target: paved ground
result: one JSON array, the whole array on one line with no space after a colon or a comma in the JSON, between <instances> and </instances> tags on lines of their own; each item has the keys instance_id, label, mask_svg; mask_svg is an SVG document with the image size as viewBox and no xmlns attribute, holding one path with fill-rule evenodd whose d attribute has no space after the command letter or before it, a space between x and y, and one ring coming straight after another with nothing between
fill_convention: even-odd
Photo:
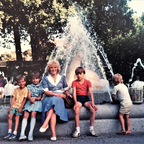
<instances>
[{"instance_id":1,"label":"paved ground","mask_svg":"<svg viewBox=\"0 0 144 144\"><path fill-rule=\"evenodd\" d=\"M85 135L78 137L80 138L63 137L59 137L57 138L58 140L54 142L50 141L49 138L45 137L35 137L34 141L29 143L34 144L144 144L144 132L137 132L132 134L126 135L118 135L114 133L106 134L101 134L97 137L93 137ZM27 141L21 141L23 142L15 141L7 141L3 140L3 137L0 137L0 144L18 144L16 143L26 144L29 142Z\"/></svg>"}]
</instances>

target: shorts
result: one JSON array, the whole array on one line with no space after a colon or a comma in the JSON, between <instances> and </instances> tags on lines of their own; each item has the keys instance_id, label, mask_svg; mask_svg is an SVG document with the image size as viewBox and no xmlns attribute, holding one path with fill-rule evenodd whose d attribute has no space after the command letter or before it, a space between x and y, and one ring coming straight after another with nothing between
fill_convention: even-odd
<instances>
[{"instance_id":1,"label":"shorts","mask_svg":"<svg viewBox=\"0 0 144 144\"><path fill-rule=\"evenodd\" d=\"M12 107L13 110L10 111L10 113L15 113L13 114L21 116L23 114L18 112L18 108L16 108Z\"/></svg>"},{"instance_id":2,"label":"shorts","mask_svg":"<svg viewBox=\"0 0 144 144\"><path fill-rule=\"evenodd\" d=\"M78 95L77 97L77 101L81 103L82 103L83 107L86 102L91 101L89 97L90 96Z\"/></svg>"},{"instance_id":3,"label":"shorts","mask_svg":"<svg viewBox=\"0 0 144 144\"><path fill-rule=\"evenodd\" d=\"M121 104L120 107L119 113L124 114L130 114L131 109L132 107L132 103L127 103L125 104Z\"/></svg>"}]
</instances>

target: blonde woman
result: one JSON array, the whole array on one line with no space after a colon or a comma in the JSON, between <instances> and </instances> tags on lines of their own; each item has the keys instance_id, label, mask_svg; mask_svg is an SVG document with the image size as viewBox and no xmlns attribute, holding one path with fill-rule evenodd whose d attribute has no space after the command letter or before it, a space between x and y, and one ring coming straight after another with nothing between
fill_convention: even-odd
<instances>
[{"instance_id":1,"label":"blonde woman","mask_svg":"<svg viewBox=\"0 0 144 144\"><path fill-rule=\"evenodd\" d=\"M55 129L56 121L56 117L63 121L68 121L69 114L67 109L65 107L63 99L65 96L63 93L63 89L67 87L68 87L65 76L59 75L60 69L60 65L58 61L53 60L48 62L47 67L48 76L45 76L42 81L42 83L45 95L46 95L45 99L43 100L43 104L42 121L43 125L41 127L39 131L41 132L45 132L49 126L49 121L50 123L51 130L52 132L52 136L50 139L53 141L57 140L56 135Z\"/></svg>"}]
</instances>

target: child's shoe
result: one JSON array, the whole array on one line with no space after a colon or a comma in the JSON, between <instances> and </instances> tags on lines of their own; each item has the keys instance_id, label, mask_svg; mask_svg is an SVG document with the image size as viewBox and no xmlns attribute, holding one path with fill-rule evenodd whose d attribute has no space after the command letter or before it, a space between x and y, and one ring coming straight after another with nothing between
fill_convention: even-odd
<instances>
[{"instance_id":1,"label":"child's shoe","mask_svg":"<svg viewBox=\"0 0 144 144\"><path fill-rule=\"evenodd\" d=\"M97 136L94 130L95 129L90 129L90 135L96 137L98 137L98 134Z\"/></svg>"},{"instance_id":2,"label":"child's shoe","mask_svg":"<svg viewBox=\"0 0 144 144\"><path fill-rule=\"evenodd\" d=\"M20 135L19 140L22 141L20 140L25 140L27 137L24 135Z\"/></svg>"},{"instance_id":3,"label":"child's shoe","mask_svg":"<svg viewBox=\"0 0 144 144\"><path fill-rule=\"evenodd\" d=\"M4 139L8 139L12 134L13 133L8 133L4 138Z\"/></svg>"},{"instance_id":4,"label":"child's shoe","mask_svg":"<svg viewBox=\"0 0 144 144\"><path fill-rule=\"evenodd\" d=\"M33 141L33 136L31 135L28 136L28 141Z\"/></svg>"},{"instance_id":5,"label":"child's shoe","mask_svg":"<svg viewBox=\"0 0 144 144\"><path fill-rule=\"evenodd\" d=\"M80 132L76 130L75 130L72 136L75 138L76 138L80 136Z\"/></svg>"},{"instance_id":6,"label":"child's shoe","mask_svg":"<svg viewBox=\"0 0 144 144\"><path fill-rule=\"evenodd\" d=\"M51 137L50 140L52 141L56 141L58 139L55 137Z\"/></svg>"},{"instance_id":7,"label":"child's shoe","mask_svg":"<svg viewBox=\"0 0 144 144\"><path fill-rule=\"evenodd\" d=\"M8 140L11 141L18 139L15 137L18 136L12 133L10 137L9 136Z\"/></svg>"}]
</instances>

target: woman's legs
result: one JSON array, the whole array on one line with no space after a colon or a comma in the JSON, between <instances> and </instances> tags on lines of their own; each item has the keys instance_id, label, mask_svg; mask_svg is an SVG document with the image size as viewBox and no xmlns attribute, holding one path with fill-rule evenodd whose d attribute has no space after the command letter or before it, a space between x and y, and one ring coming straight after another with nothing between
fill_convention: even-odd
<instances>
[{"instance_id":1,"label":"woman's legs","mask_svg":"<svg viewBox=\"0 0 144 144\"><path fill-rule=\"evenodd\" d=\"M47 115L45 120L42 126L42 128L47 128L48 126L49 120L50 120L52 115L54 112L53 108L51 109L50 110L46 112L46 116Z\"/></svg>"},{"instance_id":2,"label":"woman's legs","mask_svg":"<svg viewBox=\"0 0 144 144\"><path fill-rule=\"evenodd\" d=\"M50 121L50 124L52 133L52 137L56 137L55 127L56 125L56 114L54 113L52 113Z\"/></svg>"}]
</instances>

